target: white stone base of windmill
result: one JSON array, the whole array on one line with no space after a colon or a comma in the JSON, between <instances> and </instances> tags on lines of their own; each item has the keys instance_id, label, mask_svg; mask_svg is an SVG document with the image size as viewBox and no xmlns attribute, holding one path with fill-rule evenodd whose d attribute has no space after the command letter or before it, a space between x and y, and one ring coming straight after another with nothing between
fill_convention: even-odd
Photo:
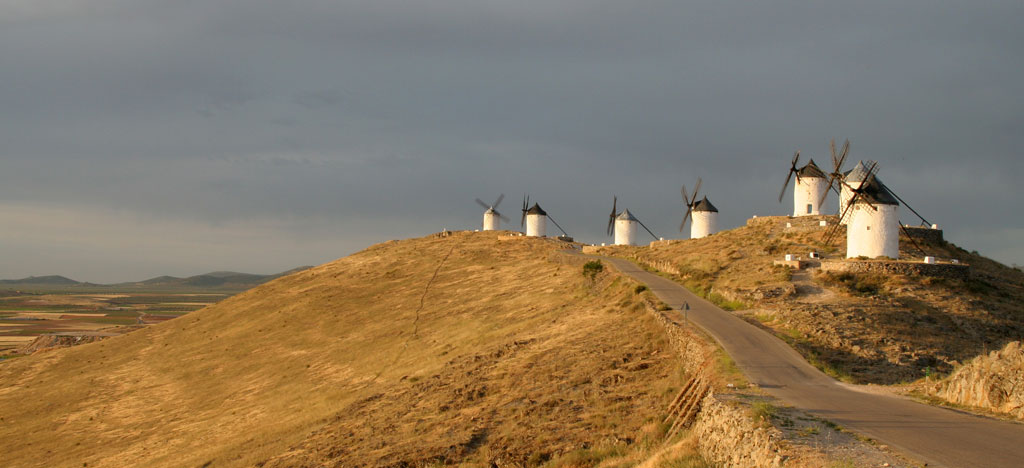
<instances>
[{"instance_id":1,"label":"white stone base of windmill","mask_svg":"<svg viewBox=\"0 0 1024 468\"><path fill-rule=\"evenodd\" d=\"M691 232L690 238L695 239L702 238L715 233L718 231L718 212L712 211L692 211Z\"/></svg>"},{"instance_id":2,"label":"white stone base of windmill","mask_svg":"<svg viewBox=\"0 0 1024 468\"><path fill-rule=\"evenodd\" d=\"M498 215L490 213L485 213L483 217L483 227L482 225L484 231L498 230L500 229L499 222L500 219Z\"/></svg>"},{"instance_id":3,"label":"white stone base of windmill","mask_svg":"<svg viewBox=\"0 0 1024 468\"><path fill-rule=\"evenodd\" d=\"M546 216L538 215L531 215L526 216L526 236L535 237L546 237Z\"/></svg>"},{"instance_id":4,"label":"white stone base of windmill","mask_svg":"<svg viewBox=\"0 0 1024 468\"><path fill-rule=\"evenodd\" d=\"M897 205L875 204L874 208L864 203L856 203L850 210L850 220L847 226L847 258L854 258L865 257L869 259L884 257L892 259L899 259L899 235L900 229Z\"/></svg>"},{"instance_id":5,"label":"white stone base of windmill","mask_svg":"<svg viewBox=\"0 0 1024 468\"><path fill-rule=\"evenodd\" d=\"M819 177L805 177L798 179L794 187L794 208L793 217L821 215L821 207L819 203L828 186L826 180Z\"/></svg>"},{"instance_id":6,"label":"white stone base of windmill","mask_svg":"<svg viewBox=\"0 0 1024 468\"><path fill-rule=\"evenodd\" d=\"M614 223L614 245L624 245L633 246L637 245L639 222L621 219L617 219Z\"/></svg>"}]
</instances>

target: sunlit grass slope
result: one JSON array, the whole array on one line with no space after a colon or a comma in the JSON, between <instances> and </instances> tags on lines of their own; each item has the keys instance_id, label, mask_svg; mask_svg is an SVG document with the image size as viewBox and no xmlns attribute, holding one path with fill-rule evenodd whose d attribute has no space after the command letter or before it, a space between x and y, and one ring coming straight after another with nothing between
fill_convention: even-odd
<instances>
[{"instance_id":1,"label":"sunlit grass slope","mask_svg":"<svg viewBox=\"0 0 1024 468\"><path fill-rule=\"evenodd\" d=\"M582 276L579 264L560 253L556 241L506 237L490 232L387 242L340 260L285 277L184 317L102 342L37 354L0 364L0 466L198 466L416 464L434 461L485 463L498 459L539 462L582 447L631 442L667 406L671 385L678 385L678 366L659 327L635 301L632 287L604 272L594 282Z\"/></svg>"}]
</instances>

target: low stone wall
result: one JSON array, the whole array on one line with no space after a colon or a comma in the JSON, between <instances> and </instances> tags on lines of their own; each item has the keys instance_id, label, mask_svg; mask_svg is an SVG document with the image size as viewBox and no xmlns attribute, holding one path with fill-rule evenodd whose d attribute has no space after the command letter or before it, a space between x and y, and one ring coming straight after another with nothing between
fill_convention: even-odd
<instances>
[{"instance_id":1,"label":"low stone wall","mask_svg":"<svg viewBox=\"0 0 1024 468\"><path fill-rule=\"evenodd\" d=\"M906 233L900 233L906 236L908 235L916 241L924 243L938 244L944 241L943 231L940 229L933 229L929 227L916 226L918 227L905 226Z\"/></svg>"},{"instance_id":2,"label":"low stone wall","mask_svg":"<svg viewBox=\"0 0 1024 468\"><path fill-rule=\"evenodd\" d=\"M770 426L763 426L755 422L742 404L729 400L726 396L717 394L711 389L700 401L698 411L689 427L698 441L698 450L706 459L723 468L779 468L784 466L784 458L781 454L778 441L782 440L781 432ZM705 338L690 330L664 312L656 309L652 303L646 303L648 312L654 315L663 326L672 343L681 356L687 373L697 376L714 372L707 367L712 366L715 348ZM700 391L698 386L694 386L695 391Z\"/></svg>"},{"instance_id":3,"label":"low stone wall","mask_svg":"<svg viewBox=\"0 0 1024 468\"><path fill-rule=\"evenodd\" d=\"M784 460L777 442L782 438L782 433L773 427L755 424L744 407L726 400L711 392L703 399L701 411L691 429L699 443L698 447L702 455L708 460L723 468L776 468L784 466Z\"/></svg>"},{"instance_id":4,"label":"low stone wall","mask_svg":"<svg viewBox=\"0 0 1024 468\"><path fill-rule=\"evenodd\" d=\"M942 263L929 264L916 262L857 260L845 260L841 261L821 261L821 271L832 271L858 273L876 273L921 276L938 277L965 280L970 277L970 267L964 264Z\"/></svg>"}]
</instances>

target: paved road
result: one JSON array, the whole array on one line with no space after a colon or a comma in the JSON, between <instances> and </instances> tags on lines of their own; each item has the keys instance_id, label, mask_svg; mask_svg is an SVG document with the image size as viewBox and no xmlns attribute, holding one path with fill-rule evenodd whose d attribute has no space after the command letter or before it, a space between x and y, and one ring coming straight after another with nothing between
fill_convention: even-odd
<instances>
[{"instance_id":1,"label":"paved road","mask_svg":"<svg viewBox=\"0 0 1024 468\"><path fill-rule=\"evenodd\" d=\"M645 271L627 260L601 257L622 272L645 284L662 300L678 311L685 302L690 305L687 317L717 340L751 381L782 401L884 443L932 466L955 468L1024 468L1024 425L994 420L947 409L929 406L895 396L866 393L829 377L813 367L783 341L698 297L677 283Z\"/></svg>"}]
</instances>

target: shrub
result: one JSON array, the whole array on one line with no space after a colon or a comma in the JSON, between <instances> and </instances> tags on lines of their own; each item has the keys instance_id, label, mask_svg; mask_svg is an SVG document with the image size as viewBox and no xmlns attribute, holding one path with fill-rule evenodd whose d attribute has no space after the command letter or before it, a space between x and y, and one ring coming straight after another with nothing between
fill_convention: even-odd
<instances>
[{"instance_id":1,"label":"shrub","mask_svg":"<svg viewBox=\"0 0 1024 468\"><path fill-rule=\"evenodd\" d=\"M603 271L603 264L597 260L593 260L589 261L583 265L583 275L592 281L596 278L597 275Z\"/></svg>"},{"instance_id":2,"label":"shrub","mask_svg":"<svg viewBox=\"0 0 1024 468\"><path fill-rule=\"evenodd\" d=\"M643 292L648 290L648 286L642 284L635 287L634 292L635 294L639 294Z\"/></svg>"},{"instance_id":3,"label":"shrub","mask_svg":"<svg viewBox=\"0 0 1024 468\"><path fill-rule=\"evenodd\" d=\"M768 422L778 414L778 408L770 403L766 402L755 402L752 406L752 410L756 419L758 419Z\"/></svg>"}]
</instances>

